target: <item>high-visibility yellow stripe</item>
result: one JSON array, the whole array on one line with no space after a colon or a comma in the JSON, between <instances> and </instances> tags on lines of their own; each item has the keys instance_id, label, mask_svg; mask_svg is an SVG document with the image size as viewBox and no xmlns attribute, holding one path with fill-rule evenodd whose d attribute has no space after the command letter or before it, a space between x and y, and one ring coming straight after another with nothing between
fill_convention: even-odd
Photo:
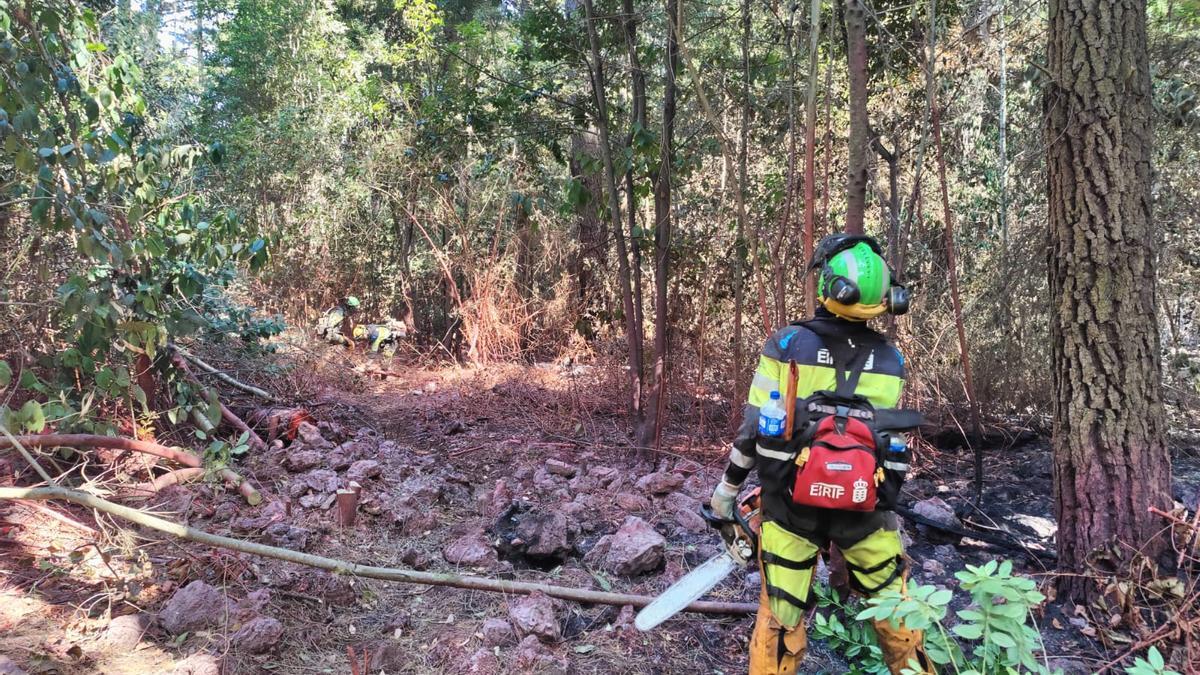
<instances>
[{"instance_id":1,"label":"high-visibility yellow stripe","mask_svg":"<svg viewBox=\"0 0 1200 675\"><path fill-rule=\"evenodd\" d=\"M766 404L772 391L783 391L781 373L785 372L783 365L778 360L765 356L761 356L751 385L748 397L749 404L760 408Z\"/></svg>"},{"instance_id":2,"label":"high-visibility yellow stripe","mask_svg":"<svg viewBox=\"0 0 1200 675\"><path fill-rule=\"evenodd\" d=\"M748 396L748 404L761 408L769 399L771 391L785 392L787 365L773 358L761 356ZM902 377L878 373L864 372L860 377L856 393L865 397L877 408L895 408L899 402L904 382ZM836 380L834 368L829 366L797 365L797 397L802 400L817 391L832 391L836 389Z\"/></svg>"},{"instance_id":3,"label":"high-visibility yellow stripe","mask_svg":"<svg viewBox=\"0 0 1200 675\"><path fill-rule=\"evenodd\" d=\"M762 524L760 543L763 551L772 553L784 559L800 563L810 561L818 555L818 548L811 542L787 531L773 521L767 521ZM779 587L796 598L807 599L813 574L813 568L797 570L777 565L763 565L766 584ZM780 624L789 628L798 625L803 618L805 609L782 599L771 597L769 601L770 610Z\"/></svg>"},{"instance_id":4,"label":"high-visibility yellow stripe","mask_svg":"<svg viewBox=\"0 0 1200 675\"><path fill-rule=\"evenodd\" d=\"M851 564L863 569L872 569L903 555L903 543L897 531L881 528L850 547L841 549L845 559ZM874 587L887 581L894 571L894 565L886 565L874 572L866 573L851 571L865 587ZM886 587L877 592L885 590L900 590L904 582L902 576L896 575Z\"/></svg>"}]
</instances>

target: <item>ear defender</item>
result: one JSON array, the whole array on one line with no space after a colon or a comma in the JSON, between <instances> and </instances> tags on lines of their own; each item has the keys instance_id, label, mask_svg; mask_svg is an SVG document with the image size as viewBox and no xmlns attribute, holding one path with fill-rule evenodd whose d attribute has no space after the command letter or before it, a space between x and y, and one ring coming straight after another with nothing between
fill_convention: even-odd
<instances>
[{"instance_id":1,"label":"ear defender","mask_svg":"<svg viewBox=\"0 0 1200 675\"><path fill-rule=\"evenodd\" d=\"M885 302L888 308L888 312L894 315L904 315L910 310L911 293L905 286L898 284L893 284L889 289Z\"/></svg>"},{"instance_id":2,"label":"ear defender","mask_svg":"<svg viewBox=\"0 0 1200 675\"><path fill-rule=\"evenodd\" d=\"M827 264L823 269L825 280L824 295L844 305L852 305L858 303L861 296L861 292L858 286L852 281L842 276L834 274Z\"/></svg>"}]
</instances>

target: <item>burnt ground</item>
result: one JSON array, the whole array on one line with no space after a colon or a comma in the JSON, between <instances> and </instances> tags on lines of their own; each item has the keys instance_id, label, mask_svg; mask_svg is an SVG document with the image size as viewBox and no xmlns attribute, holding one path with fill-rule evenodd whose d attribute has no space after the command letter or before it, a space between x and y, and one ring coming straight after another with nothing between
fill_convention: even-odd
<instances>
[{"instance_id":1,"label":"burnt ground","mask_svg":"<svg viewBox=\"0 0 1200 675\"><path fill-rule=\"evenodd\" d=\"M215 482L168 488L148 505L159 513L208 531L362 563L532 581L555 585L653 595L719 550L717 539L694 514L724 467L719 401L695 397L671 404L688 425L667 430L657 456L639 462L627 445L617 386L603 369L571 365L506 366L485 369L417 368L388 362L392 375L382 379L339 370L342 356L321 353L275 383L315 418L289 446L251 455L236 466L268 494L268 505L252 508ZM647 635L632 629L630 609L559 602L532 607L500 594L340 577L302 566L116 529L117 522L70 510L94 532L63 524L43 510L15 504L0 509L0 652L31 673L350 673L350 649L376 673L744 673L752 618L682 615ZM1030 436L988 447L988 482L981 508L971 506L971 453L951 443L927 444L905 492L908 503L981 530L1014 535L1030 549L1052 550L1053 528L1049 449L1044 439ZM907 524L913 580L955 588L954 571L998 557L1015 559L1022 571L1046 583L1049 569L1037 557ZM1109 659L1099 643L1080 633L1089 623L1072 609L1050 604L1038 618L1049 656L1069 672L1089 672ZM333 523L332 492L354 478L363 485L360 512L353 528L339 528ZM639 518L633 544L662 536L662 555L625 560L610 551L631 517ZM710 599L754 602L758 575L747 569L736 573L711 592ZM842 674L851 668L816 641L803 671ZM1184 456L1177 470L1185 489L1200 472L1200 461ZM519 639L510 625L513 620L540 637ZM137 473L127 457L115 472Z\"/></svg>"}]
</instances>

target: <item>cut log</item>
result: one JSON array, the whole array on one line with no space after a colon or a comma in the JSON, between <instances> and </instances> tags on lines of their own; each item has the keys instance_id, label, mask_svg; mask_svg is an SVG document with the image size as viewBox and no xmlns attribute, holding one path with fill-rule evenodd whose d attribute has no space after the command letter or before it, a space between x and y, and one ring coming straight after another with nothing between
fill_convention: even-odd
<instances>
[{"instance_id":1,"label":"cut log","mask_svg":"<svg viewBox=\"0 0 1200 675\"><path fill-rule=\"evenodd\" d=\"M358 503L359 493L352 488L338 490L336 494L336 502L335 519L337 524L341 527L352 527L355 521Z\"/></svg>"}]
</instances>

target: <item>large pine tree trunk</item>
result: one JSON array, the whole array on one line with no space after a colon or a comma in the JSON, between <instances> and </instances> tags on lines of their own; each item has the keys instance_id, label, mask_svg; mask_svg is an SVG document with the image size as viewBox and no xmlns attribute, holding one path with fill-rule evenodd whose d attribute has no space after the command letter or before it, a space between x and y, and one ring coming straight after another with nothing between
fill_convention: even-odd
<instances>
[{"instance_id":1,"label":"large pine tree trunk","mask_svg":"<svg viewBox=\"0 0 1200 675\"><path fill-rule=\"evenodd\" d=\"M1146 509L1169 506L1170 465L1164 438L1158 327L1155 310L1155 234L1151 218L1151 85L1147 52L1145 0L1050 0L1048 62L1050 77L1045 99L1050 231L1051 374L1055 401L1054 455L1060 568L1066 572L1083 572L1088 554L1116 539L1137 548L1163 526ZM1061 589L1077 599L1093 593L1085 577L1064 576Z\"/></svg>"}]
</instances>

